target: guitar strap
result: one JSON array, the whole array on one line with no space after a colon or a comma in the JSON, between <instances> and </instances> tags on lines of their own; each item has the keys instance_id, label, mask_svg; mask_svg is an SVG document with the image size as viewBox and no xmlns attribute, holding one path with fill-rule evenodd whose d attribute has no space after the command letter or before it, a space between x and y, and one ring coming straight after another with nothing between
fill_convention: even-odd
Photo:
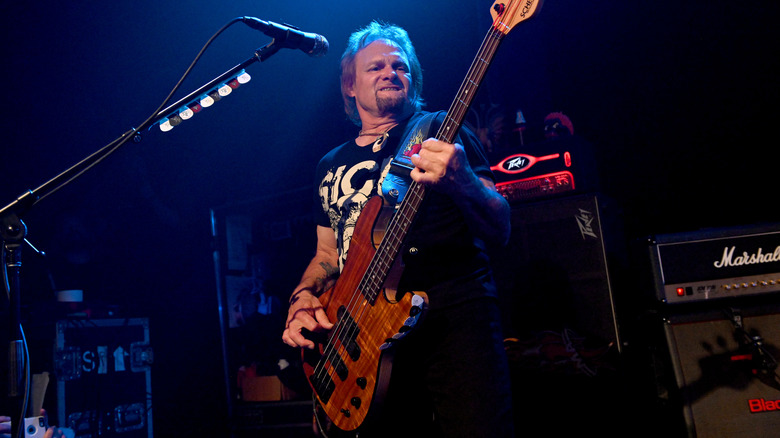
<instances>
[{"instance_id":1,"label":"guitar strap","mask_svg":"<svg viewBox=\"0 0 780 438\"><path fill-rule=\"evenodd\" d=\"M412 129L408 129L406 137L400 141L394 157L391 162L389 170L382 183L382 195L387 202L397 208L407 191L411 180L410 173L414 166L411 161L411 156L419 152L423 141L430 137L430 130L433 120L444 111L440 111L426 114L418 120Z\"/></svg>"}]
</instances>

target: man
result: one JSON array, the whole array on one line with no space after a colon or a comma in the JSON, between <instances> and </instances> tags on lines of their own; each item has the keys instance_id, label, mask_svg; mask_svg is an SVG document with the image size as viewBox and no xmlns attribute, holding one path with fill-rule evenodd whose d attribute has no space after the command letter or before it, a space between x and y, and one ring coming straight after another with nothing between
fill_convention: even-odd
<instances>
[{"instance_id":1,"label":"man","mask_svg":"<svg viewBox=\"0 0 780 438\"><path fill-rule=\"evenodd\" d=\"M454 145L428 138L411 158L414 168L408 177L430 189L400 252L404 266L398 291L426 291L430 309L413 333L396 344L389 390L378 420L366 423L360 437L387 436L512 437L511 394L493 281L483 243L506 244L510 229L508 204L496 191L484 152L473 134L463 128ZM391 158L422 117L422 71L406 31L396 26L374 22L353 34L342 58L342 93L347 114L361 129L356 138L330 151L320 162L317 169L318 220L316 252L291 297L283 341L294 347L314 348L315 343L305 337L301 330L325 331L333 328L318 297L334 284L348 256L350 238L360 211L371 196L381 195ZM441 115L434 120L431 135L442 120Z\"/></svg>"}]
</instances>

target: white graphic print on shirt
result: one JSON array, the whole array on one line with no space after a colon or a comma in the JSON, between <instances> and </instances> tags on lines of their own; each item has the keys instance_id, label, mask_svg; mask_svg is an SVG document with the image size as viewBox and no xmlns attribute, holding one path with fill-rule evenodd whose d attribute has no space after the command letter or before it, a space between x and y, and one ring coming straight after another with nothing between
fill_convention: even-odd
<instances>
[{"instance_id":1,"label":"white graphic print on shirt","mask_svg":"<svg viewBox=\"0 0 780 438\"><path fill-rule=\"evenodd\" d=\"M346 165L331 169L326 173L319 187L320 200L330 219L331 227L336 235L339 252L339 269L342 270L347 256L350 241L359 215L369 198L374 195L380 194L381 181L389 168L390 158L386 158L382 166L381 176L379 171L380 167L375 160L364 160L348 168Z\"/></svg>"}]
</instances>

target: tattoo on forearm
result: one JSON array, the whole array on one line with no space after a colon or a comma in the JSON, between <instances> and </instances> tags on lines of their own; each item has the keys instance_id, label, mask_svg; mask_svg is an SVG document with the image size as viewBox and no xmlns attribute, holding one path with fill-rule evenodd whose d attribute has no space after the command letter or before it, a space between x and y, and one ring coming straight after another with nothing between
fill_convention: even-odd
<instances>
[{"instance_id":1,"label":"tattoo on forearm","mask_svg":"<svg viewBox=\"0 0 780 438\"><path fill-rule=\"evenodd\" d=\"M316 282L318 291L317 295L319 296L323 292L331 287L334 283L335 279L339 272L338 268L326 262L323 262L319 264L325 272L325 276L317 279Z\"/></svg>"}]
</instances>

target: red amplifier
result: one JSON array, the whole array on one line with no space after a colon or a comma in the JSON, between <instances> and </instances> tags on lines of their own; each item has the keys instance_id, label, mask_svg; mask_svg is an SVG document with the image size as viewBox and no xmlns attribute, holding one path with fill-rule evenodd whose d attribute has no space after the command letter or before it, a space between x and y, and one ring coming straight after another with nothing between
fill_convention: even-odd
<instances>
[{"instance_id":1,"label":"red amplifier","mask_svg":"<svg viewBox=\"0 0 780 438\"><path fill-rule=\"evenodd\" d=\"M528 200L569 192L574 190L574 178L571 172L565 171L504 182L496 184L497 191L510 202Z\"/></svg>"},{"instance_id":2,"label":"red amplifier","mask_svg":"<svg viewBox=\"0 0 780 438\"><path fill-rule=\"evenodd\" d=\"M570 137L547 142L529 148L527 152L510 155L491 167L495 174L497 191L511 203L550 197L556 195L578 193L595 189L595 167L588 145L576 137Z\"/></svg>"}]
</instances>

